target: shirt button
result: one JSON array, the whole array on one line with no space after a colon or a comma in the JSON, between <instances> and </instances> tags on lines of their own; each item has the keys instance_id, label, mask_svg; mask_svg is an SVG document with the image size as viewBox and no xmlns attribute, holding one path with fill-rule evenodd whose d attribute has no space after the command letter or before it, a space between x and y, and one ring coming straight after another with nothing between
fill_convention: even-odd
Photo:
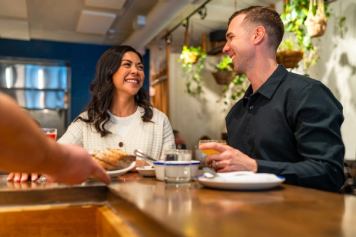
<instances>
[{"instance_id":1,"label":"shirt button","mask_svg":"<svg viewBox=\"0 0 356 237\"><path fill-rule=\"evenodd\" d=\"M124 145L124 143L123 142L119 142L118 145L119 147L123 147Z\"/></svg>"}]
</instances>

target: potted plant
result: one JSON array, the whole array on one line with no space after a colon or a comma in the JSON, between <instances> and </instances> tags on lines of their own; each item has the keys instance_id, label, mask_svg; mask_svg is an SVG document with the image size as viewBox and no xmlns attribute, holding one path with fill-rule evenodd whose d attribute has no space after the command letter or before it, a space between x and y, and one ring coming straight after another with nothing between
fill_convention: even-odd
<instances>
[{"instance_id":1,"label":"potted plant","mask_svg":"<svg viewBox=\"0 0 356 237\"><path fill-rule=\"evenodd\" d=\"M325 12L324 0L310 0L309 3L309 9L308 14L305 20L305 24L307 31L308 35L311 37L317 37L321 36L325 33L327 24L327 18Z\"/></svg>"},{"instance_id":2,"label":"potted plant","mask_svg":"<svg viewBox=\"0 0 356 237\"><path fill-rule=\"evenodd\" d=\"M224 85L222 92L222 98L225 105L231 104L231 102L235 101L242 96L245 91L247 87L247 77L244 75L237 75L233 70L233 63L231 58L227 55L223 55L218 62L215 67L216 71L212 73L218 85Z\"/></svg>"},{"instance_id":3,"label":"potted plant","mask_svg":"<svg viewBox=\"0 0 356 237\"><path fill-rule=\"evenodd\" d=\"M276 58L278 63L283 65L287 68L293 68L297 67L299 62L302 60L304 52L300 49L298 45L294 43L292 39L287 39L283 40L278 49Z\"/></svg>"},{"instance_id":4,"label":"potted plant","mask_svg":"<svg viewBox=\"0 0 356 237\"><path fill-rule=\"evenodd\" d=\"M243 75L234 75L233 79L232 80L228 85L224 85L221 95L221 99L217 102L222 101L226 106L230 106L233 104L239 99L242 97L246 90L249 84L249 82L247 79L246 75L242 74Z\"/></svg>"},{"instance_id":5,"label":"potted plant","mask_svg":"<svg viewBox=\"0 0 356 237\"><path fill-rule=\"evenodd\" d=\"M307 31L306 23L311 24L311 17L318 14L326 14L322 16L323 22L321 22L325 27L326 23L326 20L330 13L328 9L329 2L325 0L325 4L319 4L319 7L313 5L315 0L285 0L283 10L281 17L285 26L285 31L290 32L294 34L296 38L296 42L302 52L303 50L303 56L304 68L307 69L311 66L317 62L318 57L317 53L317 49L312 42L311 37L318 36L322 35L322 31L315 32L311 33L311 30ZM321 6L325 9L320 9ZM307 22L305 21L309 18ZM319 9L317 12L317 8Z\"/></svg>"},{"instance_id":6,"label":"potted plant","mask_svg":"<svg viewBox=\"0 0 356 237\"><path fill-rule=\"evenodd\" d=\"M217 69L216 71L212 73L217 84L222 85L227 85L233 80L234 76L232 65L232 60L229 56L225 55L223 55L218 63L215 67Z\"/></svg>"},{"instance_id":7,"label":"potted plant","mask_svg":"<svg viewBox=\"0 0 356 237\"><path fill-rule=\"evenodd\" d=\"M184 45L179 59L181 63L183 71L186 77L186 85L187 93L193 96L199 96L202 92L202 84L201 73L204 67L205 62L207 55L205 51L200 47L195 47L191 46L191 47Z\"/></svg>"}]
</instances>

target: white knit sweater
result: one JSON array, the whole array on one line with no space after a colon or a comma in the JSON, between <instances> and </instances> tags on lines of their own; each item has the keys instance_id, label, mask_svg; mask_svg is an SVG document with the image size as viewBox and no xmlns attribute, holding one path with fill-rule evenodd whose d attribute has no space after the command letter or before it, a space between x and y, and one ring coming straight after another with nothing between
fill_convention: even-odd
<instances>
[{"instance_id":1,"label":"white knit sweater","mask_svg":"<svg viewBox=\"0 0 356 237\"><path fill-rule=\"evenodd\" d=\"M138 107L137 111L133 114L127 117L116 117L110 113L110 120L106 125L106 129L112 132L104 137L103 137L95 130L94 126L86 123L80 120L71 123L64 135L58 140L59 143L68 144L77 144L83 147L90 152L100 151L109 148L119 148L131 154L132 154L135 149L139 149L157 160L161 157L163 151L167 149L175 148L172 128L168 119L165 114L154 108L153 109L153 116L151 122L143 122L141 117L145 111L142 107ZM87 112L84 112L79 116L87 118ZM119 147L119 143L121 143L122 147Z\"/></svg>"}]
</instances>

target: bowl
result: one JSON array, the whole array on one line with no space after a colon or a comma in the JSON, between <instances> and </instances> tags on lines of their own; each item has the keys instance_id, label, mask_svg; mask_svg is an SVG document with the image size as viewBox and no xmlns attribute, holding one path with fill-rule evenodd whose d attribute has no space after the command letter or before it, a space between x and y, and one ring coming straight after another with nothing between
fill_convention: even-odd
<instances>
[{"instance_id":1,"label":"bowl","mask_svg":"<svg viewBox=\"0 0 356 237\"><path fill-rule=\"evenodd\" d=\"M163 161L156 161L154 162L153 162L155 169L155 175L157 180L164 181L165 179L165 162Z\"/></svg>"},{"instance_id":2,"label":"bowl","mask_svg":"<svg viewBox=\"0 0 356 237\"><path fill-rule=\"evenodd\" d=\"M180 175L188 165L190 169L190 176L189 180L197 176L200 163L201 162L196 160L192 160L190 161L155 161L154 163L156 179L161 181L165 181L165 176L166 176L165 172L168 172L168 175Z\"/></svg>"},{"instance_id":3,"label":"bowl","mask_svg":"<svg viewBox=\"0 0 356 237\"><path fill-rule=\"evenodd\" d=\"M155 176L155 167L153 166L147 165L149 166L146 166L136 167L136 169L140 175L144 176L145 177L151 177Z\"/></svg>"},{"instance_id":4,"label":"bowl","mask_svg":"<svg viewBox=\"0 0 356 237\"><path fill-rule=\"evenodd\" d=\"M190 169L192 179L193 178L197 176L198 176L198 170L200 165L200 161L196 160L192 160L190 164Z\"/></svg>"},{"instance_id":5,"label":"bowl","mask_svg":"<svg viewBox=\"0 0 356 237\"><path fill-rule=\"evenodd\" d=\"M165 172L164 170L165 176L165 180L168 182L177 182L175 183L184 182L189 182L191 179L191 161L166 161L165 164Z\"/></svg>"}]
</instances>

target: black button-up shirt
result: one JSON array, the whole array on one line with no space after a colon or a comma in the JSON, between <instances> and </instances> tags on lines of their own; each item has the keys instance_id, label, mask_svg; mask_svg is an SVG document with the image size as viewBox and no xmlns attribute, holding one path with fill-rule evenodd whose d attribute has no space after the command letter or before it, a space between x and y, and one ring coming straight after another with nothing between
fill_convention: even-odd
<instances>
[{"instance_id":1,"label":"black button-up shirt","mask_svg":"<svg viewBox=\"0 0 356 237\"><path fill-rule=\"evenodd\" d=\"M281 64L265 83L254 94L250 85L243 99L235 104L226 117L226 122L228 137L228 144L255 159L258 165L258 172L273 173L285 177L287 183L333 191L338 191L343 184L344 180L343 168L344 148L340 128L343 121L342 106L328 89L320 82L301 75L289 72Z\"/></svg>"}]
</instances>

